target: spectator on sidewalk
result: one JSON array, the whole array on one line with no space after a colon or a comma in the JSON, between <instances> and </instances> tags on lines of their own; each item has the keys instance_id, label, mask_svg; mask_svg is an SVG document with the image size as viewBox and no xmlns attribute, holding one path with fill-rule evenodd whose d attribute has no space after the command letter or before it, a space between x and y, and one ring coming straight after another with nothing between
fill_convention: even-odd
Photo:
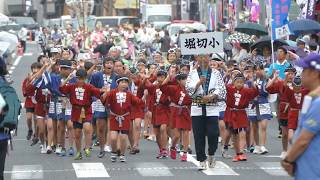
<instances>
[{"instance_id":1,"label":"spectator on sidewalk","mask_svg":"<svg viewBox=\"0 0 320 180\"><path fill-rule=\"evenodd\" d=\"M26 49L26 43L28 35L28 29L27 31L25 24L21 29L18 34L18 37L20 41L23 48L23 52L25 53Z\"/></svg>"}]
</instances>

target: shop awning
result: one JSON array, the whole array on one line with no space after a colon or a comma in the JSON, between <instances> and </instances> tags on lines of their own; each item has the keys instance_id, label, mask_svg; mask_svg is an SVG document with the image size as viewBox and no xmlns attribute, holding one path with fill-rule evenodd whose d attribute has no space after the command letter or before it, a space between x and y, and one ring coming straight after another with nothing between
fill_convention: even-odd
<instances>
[{"instance_id":1,"label":"shop awning","mask_svg":"<svg viewBox=\"0 0 320 180\"><path fill-rule=\"evenodd\" d=\"M138 7L138 1L140 0L116 0L114 4L114 8L117 9L137 9Z\"/></svg>"}]
</instances>

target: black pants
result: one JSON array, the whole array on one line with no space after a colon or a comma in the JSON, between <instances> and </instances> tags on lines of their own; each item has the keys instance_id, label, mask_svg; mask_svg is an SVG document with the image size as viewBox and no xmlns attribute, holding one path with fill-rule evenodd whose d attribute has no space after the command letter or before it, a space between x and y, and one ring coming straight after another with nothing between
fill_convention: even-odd
<instances>
[{"instance_id":1,"label":"black pants","mask_svg":"<svg viewBox=\"0 0 320 180\"><path fill-rule=\"evenodd\" d=\"M197 160L201 162L206 160L207 158L205 149L206 145L206 137L207 135L208 143L208 154L210 155L214 155L218 146L219 127L218 126L218 117L216 116L193 116L192 118L192 122L194 138Z\"/></svg>"},{"instance_id":2,"label":"black pants","mask_svg":"<svg viewBox=\"0 0 320 180\"><path fill-rule=\"evenodd\" d=\"M6 140L1 140L0 143L0 180L4 180L4 176L3 171L4 173L5 160L7 152L8 145L8 141Z\"/></svg>"}]
</instances>

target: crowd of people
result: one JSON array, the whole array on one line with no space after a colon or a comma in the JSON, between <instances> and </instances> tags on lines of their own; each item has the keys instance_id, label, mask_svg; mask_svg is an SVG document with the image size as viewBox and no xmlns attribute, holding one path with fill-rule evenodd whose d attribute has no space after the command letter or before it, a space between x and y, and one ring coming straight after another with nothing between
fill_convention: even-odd
<instances>
[{"instance_id":1,"label":"crowd of people","mask_svg":"<svg viewBox=\"0 0 320 180\"><path fill-rule=\"evenodd\" d=\"M264 154L269 152L267 145L267 126L276 114L279 124L279 136L282 140L282 149L281 158L285 159L293 141L294 133L299 125L299 116L304 98L311 90L302 85L301 70L294 62L301 58L309 58L312 62L309 67L320 68L317 40L315 36L299 39L297 50L287 46L278 47L274 57L269 47L257 48L247 51L248 44L233 44L232 53L218 53L198 55L182 55L178 43L171 39L167 31L157 31L151 26L143 25L136 29L129 26L122 26L116 29L104 27L98 24L94 32L88 33L81 29L75 33L71 25L61 32L57 26L51 31L44 27L38 41L43 53L30 67L30 72L23 82L22 91L25 98L25 105L28 130L27 139L32 141L32 146L40 143L40 152L44 154L55 153L60 156L74 156L76 160L90 157L92 148L99 146L98 158L103 158L108 151L112 162L125 162L127 148L131 155L144 152L140 147L141 136L156 140L158 148L155 148L155 157L159 159L171 158L176 160L179 155L181 161L187 161L187 154L192 152L191 141L193 137L197 159L200 163L199 169L214 168L219 142L221 143L221 154L223 158L230 158L233 162L246 161L249 153ZM272 94L277 94L277 100L270 101ZM208 144L208 153L206 153L206 137ZM189 29L179 33L190 33ZM229 152L230 147L234 149L234 153ZM298 54L298 50L304 53Z\"/></svg>"}]
</instances>

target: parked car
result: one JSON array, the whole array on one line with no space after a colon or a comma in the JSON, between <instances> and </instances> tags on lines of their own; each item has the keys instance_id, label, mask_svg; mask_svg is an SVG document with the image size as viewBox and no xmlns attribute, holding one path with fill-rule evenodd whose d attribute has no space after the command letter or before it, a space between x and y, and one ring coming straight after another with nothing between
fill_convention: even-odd
<instances>
[{"instance_id":1,"label":"parked car","mask_svg":"<svg viewBox=\"0 0 320 180\"><path fill-rule=\"evenodd\" d=\"M17 16L13 16L8 18L13 22L22 26L24 26L25 25L27 29L32 30L39 28L39 26L37 22L35 22L35 20L31 17Z\"/></svg>"},{"instance_id":2,"label":"parked car","mask_svg":"<svg viewBox=\"0 0 320 180\"><path fill-rule=\"evenodd\" d=\"M44 27L48 27L52 28L56 25L61 26L61 19L59 18L53 18L51 19L47 19L43 20L42 26Z\"/></svg>"},{"instance_id":3,"label":"parked car","mask_svg":"<svg viewBox=\"0 0 320 180\"><path fill-rule=\"evenodd\" d=\"M206 25L203 24L199 22L191 20L173 20L170 25L166 26L166 28L168 31L172 41L175 42L177 41L178 35L181 30L185 30L187 29L191 31L194 30L202 31L206 31L207 28Z\"/></svg>"},{"instance_id":4,"label":"parked car","mask_svg":"<svg viewBox=\"0 0 320 180\"><path fill-rule=\"evenodd\" d=\"M101 22L103 26L109 25L107 26L112 27L117 27L121 24L129 24L134 26L132 27L139 27L140 25L140 21L138 17L132 16L102 16L100 17L95 17L95 25L99 22Z\"/></svg>"},{"instance_id":5,"label":"parked car","mask_svg":"<svg viewBox=\"0 0 320 180\"><path fill-rule=\"evenodd\" d=\"M17 35L20 30L22 27L21 25L14 23L10 22L12 23L4 24L2 23L0 26L0 31L4 31L9 32L9 31Z\"/></svg>"}]
</instances>

